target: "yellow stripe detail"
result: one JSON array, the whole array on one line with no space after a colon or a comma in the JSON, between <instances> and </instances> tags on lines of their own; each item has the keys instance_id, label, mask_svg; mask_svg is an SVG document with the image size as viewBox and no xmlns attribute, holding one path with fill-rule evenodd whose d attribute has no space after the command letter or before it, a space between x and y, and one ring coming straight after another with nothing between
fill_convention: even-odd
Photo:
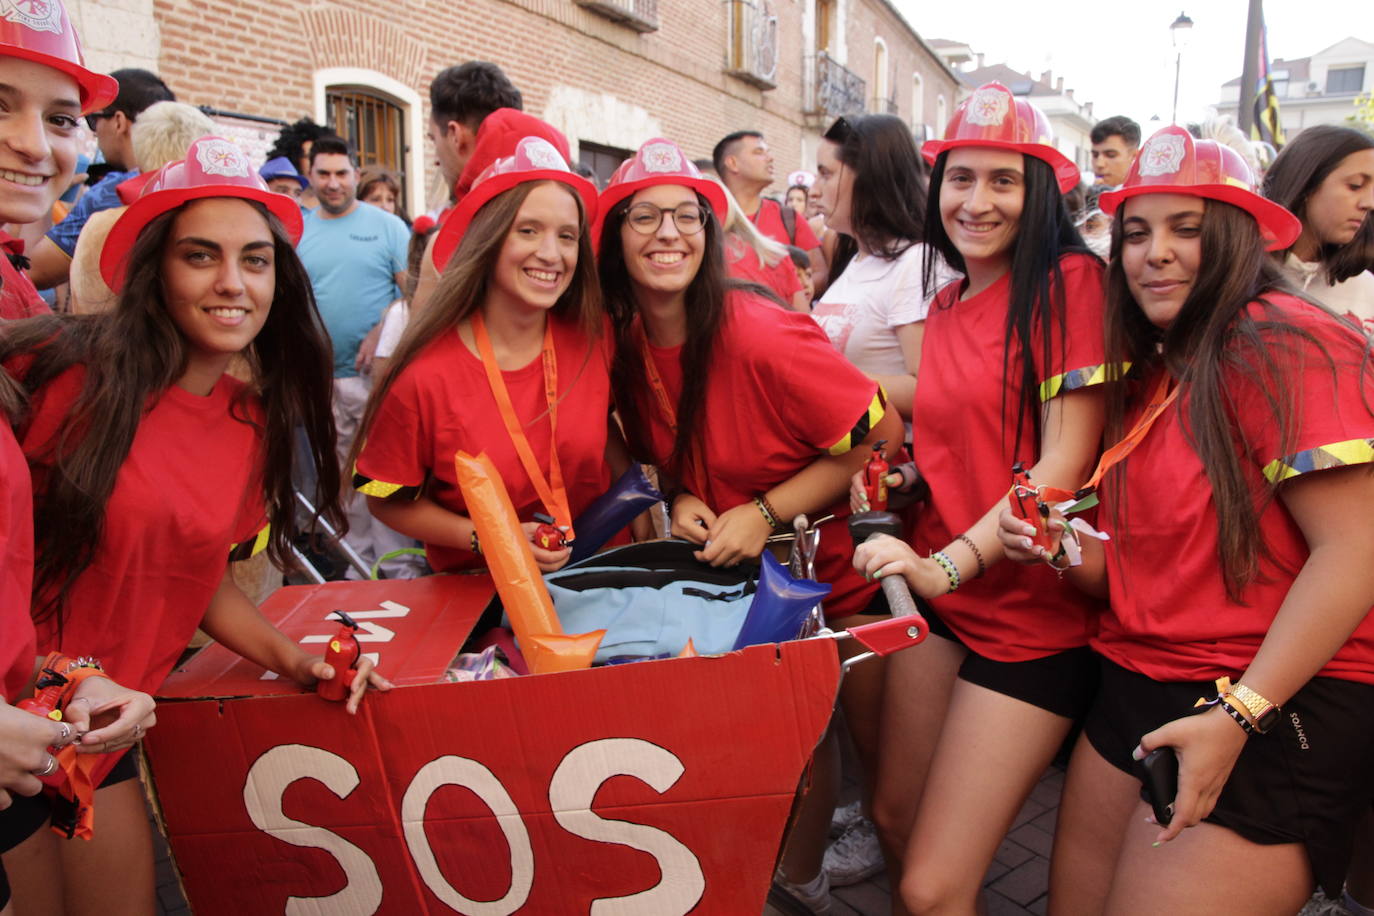
<instances>
[{"instance_id":1,"label":"yellow stripe detail","mask_svg":"<svg viewBox=\"0 0 1374 916\"><path fill-rule=\"evenodd\" d=\"M369 479L361 485L354 487L357 491L365 495L382 498L389 497L401 489L404 485L381 482Z\"/></svg>"},{"instance_id":2,"label":"yellow stripe detail","mask_svg":"<svg viewBox=\"0 0 1374 916\"><path fill-rule=\"evenodd\" d=\"M1265 477L1274 484L1310 472L1359 464L1374 463L1374 439L1353 439L1313 448L1270 462L1263 470Z\"/></svg>"},{"instance_id":3,"label":"yellow stripe detail","mask_svg":"<svg viewBox=\"0 0 1374 916\"><path fill-rule=\"evenodd\" d=\"M230 558L236 561L250 558L260 553L266 549L270 540L271 527L268 523L256 534L250 542L239 542L232 544L229 549ZM235 557L235 553L239 550L241 546L251 543L251 548L245 556Z\"/></svg>"},{"instance_id":4,"label":"yellow stripe detail","mask_svg":"<svg viewBox=\"0 0 1374 916\"><path fill-rule=\"evenodd\" d=\"M880 386L878 391L872 399L864 415L846 435L826 450L831 456L838 456L846 453L862 442L883 417L886 411L886 398L885 393Z\"/></svg>"},{"instance_id":5,"label":"yellow stripe detail","mask_svg":"<svg viewBox=\"0 0 1374 916\"><path fill-rule=\"evenodd\" d=\"M1066 392L1102 384L1107 380L1107 364L1085 367L1065 372L1047 379L1040 385L1039 394L1041 402L1048 401ZM1123 378L1130 367L1130 363L1124 363L1118 376Z\"/></svg>"}]
</instances>

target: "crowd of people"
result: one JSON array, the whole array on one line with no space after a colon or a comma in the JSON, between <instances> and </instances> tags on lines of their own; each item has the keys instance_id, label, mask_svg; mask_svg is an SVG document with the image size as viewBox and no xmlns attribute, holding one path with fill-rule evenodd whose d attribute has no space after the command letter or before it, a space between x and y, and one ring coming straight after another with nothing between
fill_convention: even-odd
<instances>
[{"instance_id":1,"label":"crowd of people","mask_svg":"<svg viewBox=\"0 0 1374 916\"><path fill-rule=\"evenodd\" d=\"M1046 766L1072 747L1050 868L1051 913L1295 913L1318 886L1357 915L1374 912L1374 531L1374 363L1374 139L1350 127L1309 127L1267 162L1234 137L1167 126L1146 139L1129 119L1108 118L1093 132L1095 185L1055 147L1049 122L1033 104L992 82L961 103L941 138L919 145L897 117L859 113L828 125L816 155L773 200L775 159L762 132L737 130L695 161L670 137L645 141L600 188L494 64L449 67L432 81L429 133L452 206L410 221L395 174L361 168L348 142L307 120L290 126L259 165L147 71L89 71L64 8L51 30L0 21L0 222L0 336L0 913L153 913L152 836L131 749L157 720L152 696L198 629L259 665L308 687L335 672L279 632L256 608L325 519L386 576L458 572L486 565L452 462L456 451L485 452L500 473L541 570L562 569L571 549L539 534L544 515L571 540L575 518L634 463L651 466L668 507L666 529L713 567L754 563L796 516L827 517L814 567L835 630L892 615L877 580L902 576L931 628L922 645L849 672L838 697L844 724L822 740L780 857L774 885L798 907L827 913L830 886L888 868L896 913L972 913L996 849ZM862 470L879 453L904 532L853 546L843 520L873 508ZM66 213L53 210L76 176L85 118L106 166ZM842 736L852 739L862 773L863 802L836 813ZM364 661L346 699L349 711L389 681ZM647 515L621 538L655 535Z\"/></svg>"}]
</instances>

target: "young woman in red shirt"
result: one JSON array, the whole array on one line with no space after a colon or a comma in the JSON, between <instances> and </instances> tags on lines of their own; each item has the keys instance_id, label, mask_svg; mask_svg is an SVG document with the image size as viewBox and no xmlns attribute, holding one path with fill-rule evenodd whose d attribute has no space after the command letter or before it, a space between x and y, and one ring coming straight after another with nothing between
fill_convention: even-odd
<instances>
[{"instance_id":1,"label":"young woman in red shirt","mask_svg":"<svg viewBox=\"0 0 1374 916\"><path fill-rule=\"evenodd\" d=\"M1364 336L1326 309L1296 296L1267 252L1291 246L1302 228L1292 213L1252 192L1254 177L1233 150L1170 126L1146 141L1122 189L1103 195L1103 211L1116 216L1108 288L1107 345L1112 370L1107 399L1108 450L1091 482L1101 481L1099 523L1112 537L1105 545L1085 538L1082 564L1068 574L1081 587L1110 599L1092 646L1102 658L1102 687L1073 756L1058 822L1052 912L1294 914L1317 886L1339 895L1355 820L1374 800L1374 575L1368 507L1374 499L1374 370ZM1177 758L1176 792L1157 799L1166 827L1141 800L1141 759L1162 748ZM1009 555L1035 561L1021 523L1004 515L1001 537Z\"/></svg>"},{"instance_id":2,"label":"young woman in red shirt","mask_svg":"<svg viewBox=\"0 0 1374 916\"><path fill-rule=\"evenodd\" d=\"M454 458L457 451L486 452L500 473L541 570L553 571L568 562L572 548L536 544L534 513L546 513L573 538L572 520L609 487L612 464L619 471L628 466L610 412L609 353L587 228L596 211L596 188L569 169L553 145L539 137L525 137L484 171L436 235L432 259L444 273L426 309L408 325L386 373L369 400L355 452L354 486L369 497L373 513L391 528L424 542L431 567L439 572L482 567L481 547L458 484Z\"/></svg>"},{"instance_id":3,"label":"young woman in red shirt","mask_svg":"<svg viewBox=\"0 0 1374 916\"><path fill-rule=\"evenodd\" d=\"M974 912L984 873L1020 807L1093 695L1097 667L1087 647L1097 605L1046 568L1027 572L996 562L1001 556L996 524L1018 461L1036 484L1070 488L1082 482L1096 457L1102 429L1102 268L1075 231L1061 196L1079 180L1076 167L1053 147L1048 121L1035 107L995 82L979 88L957 111L941 141L927 142L922 152L933 164L926 224L927 279L935 277L937 256L967 278L944 287L929 306L914 400L912 456L933 494L918 515L909 543L888 537L859 546L853 564L871 576L902 574L931 610L932 638L889 664L874 812L881 836L901 871L898 906L914 912Z\"/></svg>"},{"instance_id":4,"label":"young woman in red shirt","mask_svg":"<svg viewBox=\"0 0 1374 916\"><path fill-rule=\"evenodd\" d=\"M332 675L330 667L276 630L231 581L229 560L265 548L280 565L288 564L296 522L290 471L297 451L293 429L303 426L320 483L314 499L337 517L338 480L329 457L334 437L329 412L329 347L292 242L300 232L299 208L289 198L269 192L238 147L221 137L196 140L186 158L159 171L112 229L102 251L101 274L120 299L109 315L37 318L0 326L0 360L22 382L30 402L20 436L33 475L36 552L33 610L39 651L94 654L117 681L151 693L166 677L198 626L245 657L307 686ZM121 742L94 769L99 825L91 842L59 844L51 831L39 830L5 856L19 896L37 911L148 913L155 907L150 828L135 769ZM366 685L390 686L364 663L347 705L354 712ZM246 356L257 381L252 389L224 374L232 358Z\"/></svg>"},{"instance_id":5,"label":"young woman in red shirt","mask_svg":"<svg viewBox=\"0 0 1374 916\"><path fill-rule=\"evenodd\" d=\"M702 177L674 142L654 138L621 166L601 195L601 223L598 233L602 292L616 331L616 356L612 377L618 406L633 455L657 466L671 496L671 533L701 546L698 558L718 567L756 561L776 528L789 528L797 514L840 516L822 527L815 574L834 588L824 606L831 626L846 627L865 611L875 587L849 568L852 543L844 524L848 479L872 453L871 445L882 438L896 448L902 437L901 421L877 385L841 356L808 315L785 311L726 279L719 218L727 205L718 185ZM873 708L881 679L857 669L847 676L842 698L847 706ZM811 859L790 881L804 884L819 872L822 844Z\"/></svg>"}]
</instances>

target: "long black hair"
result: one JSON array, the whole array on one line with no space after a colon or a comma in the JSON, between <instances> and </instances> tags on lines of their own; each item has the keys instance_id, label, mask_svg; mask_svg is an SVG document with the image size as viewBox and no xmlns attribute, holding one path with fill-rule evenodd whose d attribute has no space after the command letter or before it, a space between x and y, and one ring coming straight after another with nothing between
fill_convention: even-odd
<instances>
[{"instance_id":1,"label":"long black hair","mask_svg":"<svg viewBox=\"0 0 1374 916\"><path fill-rule=\"evenodd\" d=\"M640 398L649 388L639 335L645 332L637 324L638 307L632 280L626 265L620 234L632 197L618 203L606 217L600 241L599 268L604 305L614 325L616 350L611 376L617 407L631 453L644 462L657 464L681 483L694 454L693 443L703 439L705 401L711 358L725 317L728 292L744 286L727 278L721 225L705 199L698 193L698 202L708 215L704 225L704 252L700 267L686 290L687 337L680 354L682 388L676 407L678 427L670 455L653 455L647 435L647 418L642 414ZM696 461L705 460L703 450L696 452Z\"/></svg>"},{"instance_id":2,"label":"long black hair","mask_svg":"<svg viewBox=\"0 0 1374 916\"><path fill-rule=\"evenodd\" d=\"M893 260L922 239L927 212L927 188L920 156L908 126L897 117L885 114L867 114L837 118L824 135L824 139L837 144L837 158L854 172L850 205L851 233L866 249L887 260Z\"/></svg>"},{"instance_id":3,"label":"long black hair","mask_svg":"<svg viewBox=\"0 0 1374 916\"><path fill-rule=\"evenodd\" d=\"M1094 258L1072 222L1052 168L1040 158L1023 154L1024 200L1012 249L1009 298L1003 358L1003 376L1010 385L1003 388L1003 418L1008 418L1007 387L1016 392L1016 421L1012 449L1018 450L1028 429L1036 454L1040 446L1040 381L1032 354L1039 353L1046 377L1059 374L1051 364L1057 334L1061 354L1067 334L1061 260L1068 254L1083 254ZM960 272L967 272L964 259L946 232L939 216L926 220L924 270L927 297L935 294L940 258ZM935 163L930 182L927 213L940 214L939 198L949 153L942 151Z\"/></svg>"},{"instance_id":4,"label":"long black hair","mask_svg":"<svg viewBox=\"0 0 1374 916\"><path fill-rule=\"evenodd\" d=\"M1262 396L1281 456L1293 453L1296 430L1296 404L1291 386L1283 384L1314 349L1325 361L1335 386L1337 374L1367 386L1371 364L1368 349L1352 364L1337 360L1313 334L1288 320L1269 297L1277 293L1295 295L1339 321L1326 307L1293 289L1277 261L1266 255L1255 218L1232 204L1205 199L1201 227L1201 261L1187 298L1167 330L1153 326L1131 292L1121 258L1125 205L1115 214L1106 292L1106 442L1117 442L1125 435L1127 414L1140 399L1144 380L1162 367L1174 377L1187 399L1183 419L1185 436L1205 468L1218 518L1218 557L1230 599L1239 603L1242 589L1258 575L1260 558L1271 556L1258 528L1260 515L1276 493L1278 481L1269 481L1259 494L1245 468L1266 465L1275 455L1257 455L1240 434L1235 420L1237 377ZM1125 532L1124 476L1116 468L1105 477L1116 529Z\"/></svg>"},{"instance_id":5,"label":"long black hair","mask_svg":"<svg viewBox=\"0 0 1374 916\"><path fill-rule=\"evenodd\" d=\"M129 255L130 272L112 313L82 316L54 315L0 324L0 362L19 356L32 357L21 383L29 396L77 364L86 370L82 387L45 454L31 457L52 465L35 500L34 619L41 621L56 615L59 627L70 588L93 560L104 529L105 508L144 415L187 370L188 344L168 311L163 294L162 257L183 206L154 218L140 233ZM279 568L295 566L292 543L297 528L291 470L297 453L295 429L305 429L309 460L318 478L312 501L332 523L343 526L332 412L332 355L328 336L315 306L310 281L281 223L258 202L244 201L265 217L274 241L275 289L270 311L260 332L244 353L253 381L230 408L234 419L259 427L265 451L254 480L262 486L271 531L267 551ZM259 425L247 400L260 399L263 419Z\"/></svg>"},{"instance_id":6,"label":"long black hair","mask_svg":"<svg viewBox=\"0 0 1374 916\"><path fill-rule=\"evenodd\" d=\"M1303 130L1283 148L1265 175L1263 185L1264 196L1290 210L1303 221L1305 229L1309 226L1307 207L1310 197L1345 158L1355 153L1374 148L1374 137L1355 129L1336 125L1317 125ZM1314 239L1328 283L1335 285L1374 268L1374 218L1367 214L1350 242L1339 246ZM1281 261L1292 251L1291 247L1275 254Z\"/></svg>"}]
</instances>

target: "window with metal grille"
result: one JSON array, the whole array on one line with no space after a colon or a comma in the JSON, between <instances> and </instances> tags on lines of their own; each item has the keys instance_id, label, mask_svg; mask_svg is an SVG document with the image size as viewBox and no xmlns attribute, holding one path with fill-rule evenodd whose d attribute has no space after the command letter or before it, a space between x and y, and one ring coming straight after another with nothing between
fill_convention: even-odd
<instances>
[{"instance_id":1,"label":"window with metal grille","mask_svg":"<svg viewBox=\"0 0 1374 916\"><path fill-rule=\"evenodd\" d=\"M401 200L407 200L408 177L405 172L404 114L401 108L380 95L355 88L331 87L326 91L327 125L355 147L361 167L378 166L394 172L400 179L402 186Z\"/></svg>"}]
</instances>

